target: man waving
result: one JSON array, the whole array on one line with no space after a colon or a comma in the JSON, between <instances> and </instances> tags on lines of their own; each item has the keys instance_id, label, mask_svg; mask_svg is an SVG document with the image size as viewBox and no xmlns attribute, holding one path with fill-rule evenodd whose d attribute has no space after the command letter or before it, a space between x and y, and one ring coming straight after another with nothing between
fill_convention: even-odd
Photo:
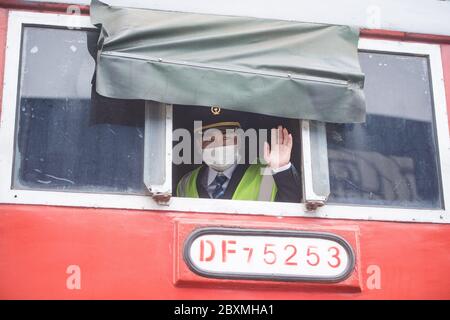
<instances>
[{"instance_id":1,"label":"man waving","mask_svg":"<svg viewBox=\"0 0 450 320\"><path fill-rule=\"evenodd\" d=\"M237 119L228 119L218 116L202 122L200 141L196 141L202 152L203 165L189 172L182 177L177 186L177 196L183 197L243 200L275 201L286 202L301 202L301 186L297 171L290 161L293 142L293 138L286 128L280 127L271 129L271 145L265 141L264 150L264 158L266 165L260 163L252 164L241 164L239 160L243 156L239 153L240 147L237 131L241 126Z\"/></svg>"}]
</instances>

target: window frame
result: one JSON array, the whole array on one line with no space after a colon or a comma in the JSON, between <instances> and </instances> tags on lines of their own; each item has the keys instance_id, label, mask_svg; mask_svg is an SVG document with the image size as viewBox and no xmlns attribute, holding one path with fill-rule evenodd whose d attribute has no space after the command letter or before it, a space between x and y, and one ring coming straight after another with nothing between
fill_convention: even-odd
<instances>
[{"instance_id":1,"label":"window frame","mask_svg":"<svg viewBox=\"0 0 450 320\"><path fill-rule=\"evenodd\" d=\"M172 105L150 101L145 101L145 119L144 142L144 155L143 182L147 190L157 203L164 204L171 198L172 190L172 132L173 118ZM153 141L150 139L151 133L151 108L156 108L156 112L160 112L159 118L165 127L162 133L164 136L164 143L159 146L161 150L155 154L150 152L150 145ZM159 159L164 165L164 172L163 170L164 181L159 184L153 184L150 177L154 162L158 162ZM152 159L153 155L156 159Z\"/></svg>"},{"instance_id":2,"label":"window frame","mask_svg":"<svg viewBox=\"0 0 450 320\"><path fill-rule=\"evenodd\" d=\"M149 196L142 195L95 193L37 190L24 190L12 189L14 148L17 130L16 126L18 82L21 51L22 27L28 25L66 27L72 26L85 29L94 28L91 24L88 16L72 16L63 14L10 11L8 20L7 43L5 58L3 105L0 116L0 150L4 150L0 155L0 176L5 178L0 180L0 204L18 204L64 206L105 208L178 211L183 212L265 215L281 217L305 217L368 220L445 223L450 223L450 209L415 209L328 204L313 212L307 210L304 203L285 203L181 198L173 197L166 206L161 206ZM359 48L367 50L384 52L405 53L429 56L434 102L434 120L436 124L442 190L444 206L450 203L450 154L446 104L442 65L439 45L370 39L360 39ZM311 144L310 125L309 121L301 120L300 125L302 137L297 137L302 143L302 168L306 199L326 200L327 195L314 192L312 177L314 168L311 161L311 148L318 147ZM166 171L166 186L159 186L158 192L164 192L171 184L171 150L172 146L171 115L171 106L167 105L166 109L170 130L166 131L167 154L166 163L170 163ZM306 148L309 141L310 151ZM305 160L310 162L305 164Z\"/></svg>"},{"instance_id":3,"label":"window frame","mask_svg":"<svg viewBox=\"0 0 450 320\"><path fill-rule=\"evenodd\" d=\"M303 191L303 198L306 205L306 209L310 211L316 211L318 208L326 205L330 192L330 186L327 143L326 130L325 123L317 121L300 120L301 136L301 151Z\"/></svg>"},{"instance_id":4,"label":"window frame","mask_svg":"<svg viewBox=\"0 0 450 320\"><path fill-rule=\"evenodd\" d=\"M407 54L417 56L428 57L431 84L433 111L432 109L437 145L437 149L440 191L442 194L442 200L443 208L431 209L433 208L408 208L381 206L373 206L354 204L346 204L328 203L317 214L323 217L353 219L360 219L362 215L359 211L364 211L365 220L401 221L412 222L450 223L450 134L447 119L447 107L442 62L440 45L412 42L372 39L363 38L359 40L358 49L372 52L393 54Z\"/></svg>"}]
</instances>

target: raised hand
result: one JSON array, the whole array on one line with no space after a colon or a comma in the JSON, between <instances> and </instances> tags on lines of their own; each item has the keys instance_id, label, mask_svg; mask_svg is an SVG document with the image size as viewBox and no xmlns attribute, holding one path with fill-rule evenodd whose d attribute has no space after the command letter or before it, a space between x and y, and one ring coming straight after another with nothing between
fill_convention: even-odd
<instances>
[{"instance_id":1,"label":"raised hand","mask_svg":"<svg viewBox=\"0 0 450 320\"><path fill-rule=\"evenodd\" d=\"M278 128L271 129L271 146L269 146L268 142L265 142L264 147L264 158L268 165L272 169L276 169L288 164L290 161L293 141L292 136L287 129L279 125Z\"/></svg>"}]
</instances>

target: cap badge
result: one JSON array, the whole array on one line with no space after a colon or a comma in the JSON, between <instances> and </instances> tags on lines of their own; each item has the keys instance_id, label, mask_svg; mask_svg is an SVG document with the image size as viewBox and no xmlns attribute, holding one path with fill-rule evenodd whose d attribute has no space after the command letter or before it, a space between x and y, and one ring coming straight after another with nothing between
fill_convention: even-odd
<instances>
[{"instance_id":1,"label":"cap badge","mask_svg":"<svg viewBox=\"0 0 450 320\"><path fill-rule=\"evenodd\" d=\"M212 106L211 109L212 114L215 115L219 115L221 111L221 108L218 106Z\"/></svg>"}]
</instances>

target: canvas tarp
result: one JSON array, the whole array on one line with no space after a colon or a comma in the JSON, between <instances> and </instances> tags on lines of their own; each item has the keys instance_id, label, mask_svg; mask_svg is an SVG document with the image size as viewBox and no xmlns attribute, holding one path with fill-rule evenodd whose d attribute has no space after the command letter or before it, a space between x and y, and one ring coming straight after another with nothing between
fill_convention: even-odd
<instances>
[{"instance_id":1,"label":"canvas tarp","mask_svg":"<svg viewBox=\"0 0 450 320\"><path fill-rule=\"evenodd\" d=\"M112 98L152 100L172 104L208 106L219 106L223 108L283 117L342 123L363 122L365 118L365 104L363 91L364 77L359 64L357 47L360 31L355 27L253 18L118 7L111 6L96 0L91 3L91 22L100 28L96 72L96 89L99 94Z\"/></svg>"}]
</instances>

